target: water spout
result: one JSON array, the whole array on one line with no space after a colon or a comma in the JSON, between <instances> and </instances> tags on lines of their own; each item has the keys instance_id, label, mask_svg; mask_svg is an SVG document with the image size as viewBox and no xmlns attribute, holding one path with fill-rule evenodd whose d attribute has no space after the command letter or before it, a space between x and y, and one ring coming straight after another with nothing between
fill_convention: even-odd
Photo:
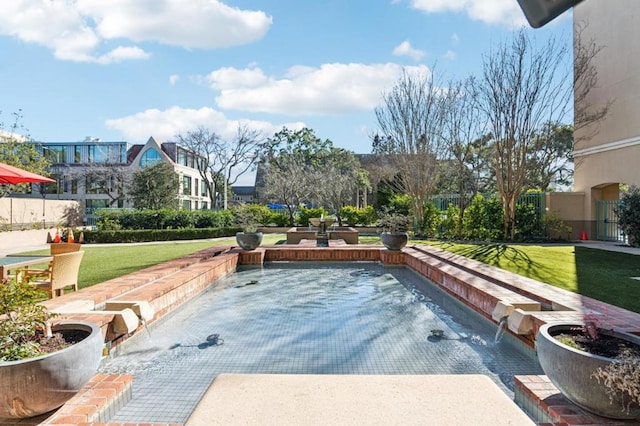
<instances>
[{"instance_id":1,"label":"water spout","mask_svg":"<svg viewBox=\"0 0 640 426\"><path fill-rule=\"evenodd\" d=\"M508 316L505 316L500 319L498 326L494 339L494 344L495 344L499 343L503 336L506 330L508 323Z\"/></svg>"},{"instance_id":2,"label":"water spout","mask_svg":"<svg viewBox=\"0 0 640 426\"><path fill-rule=\"evenodd\" d=\"M140 322L146 331L146 333L148 337L149 340L152 340L151 332L150 331L148 327L147 328L147 323L145 319L141 318L140 317Z\"/></svg>"}]
</instances>

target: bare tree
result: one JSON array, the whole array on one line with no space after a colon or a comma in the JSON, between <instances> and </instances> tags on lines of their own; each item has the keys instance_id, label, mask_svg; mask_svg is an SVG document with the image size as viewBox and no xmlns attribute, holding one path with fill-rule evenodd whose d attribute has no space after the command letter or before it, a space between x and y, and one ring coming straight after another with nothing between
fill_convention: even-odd
<instances>
[{"instance_id":1,"label":"bare tree","mask_svg":"<svg viewBox=\"0 0 640 426\"><path fill-rule=\"evenodd\" d=\"M418 224L418 234L422 233L423 223L424 207L437 186L440 169L439 162L444 158L447 146L442 130L444 114L443 101L439 87L434 79L433 74L411 74L405 71L392 89L383 96L383 104L375 109L376 116L380 132L384 137L385 143L379 144L377 154L389 155L396 170L398 178L394 180L397 184L399 192L408 194L412 201L412 209Z\"/></svg>"},{"instance_id":2,"label":"bare tree","mask_svg":"<svg viewBox=\"0 0 640 426\"><path fill-rule=\"evenodd\" d=\"M230 141L226 141L213 131L203 127L176 136L180 145L192 151L200 156L196 161L196 165L201 177L207 188L212 206L216 205L218 194L224 191L224 181L228 187L234 184L238 178L250 170L254 170L263 141L263 137L259 131L250 129L247 125L240 124L237 129L235 137Z\"/></svg>"},{"instance_id":3,"label":"bare tree","mask_svg":"<svg viewBox=\"0 0 640 426\"><path fill-rule=\"evenodd\" d=\"M356 192L358 187L364 187L368 186L368 180L365 172L361 169L360 164L354 154L343 149L335 148L331 148L330 155L326 157L324 163L313 169L313 173L307 178L309 184L313 189L313 194L314 198L317 203L328 207L329 211L335 212L339 226L342 226L342 219L340 216L340 212L343 206L351 204L355 199Z\"/></svg>"},{"instance_id":4,"label":"bare tree","mask_svg":"<svg viewBox=\"0 0 640 426\"><path fill-rule=\"evenodd\" d=\"M515 238L515 214L516 200L524 190L527 174L528 160L531 152L539 150L538 143L545 138L535 138L548 122L561 122L569 111L569 102L571 98L571 78L570 53L567 47L560 44L552 37L542 49L535 50L525 32L521 30L512 41L510 45L502 44L488 55L484 56L483 77L479 84L479 107L486 116L493 138L494 165L496 176L497 189L502 199L504 210L504 238Z\"/></svg>"},{"instance_id":5,"label":"bare tree","mask_svg":"<svg viewBox=\"0 0 640 426\"><path fill-rule=\"evenodd\" d=\"M555 126L570 119L575 89L577 100L584 98L597 83L597 74L594 69L593 60L600 49L592 42L585 44L581 39L582 29L575 33L574 57L569 47L561 44L553 37L543 47L535 49L524 29L517 33L510 45L502 44L483 59L483 76L479 84L479 106L489 124L493 140L494 165L498 192L501 196L504 209L504 237L513 239L515 235L515 213L516 201L526 187L529 170L537 163L548 164L558 151L550 148L556 140ZM601 108L581 107L573 113L576 126L591 125L603 119L607 112L610 104L608 103Z\"/></svg>"},{"instance_id":6,"label":"bare tree","mask_svg":"<svg viewBox=\"0 0 640 426\"><path fill-rule=\"evenodd\" d=\"M301 204L310 200L312 195L312 186L309 185L308 177L313 174L309 167L305 162L302 153L292 153L278 156L278 163L268 162L262 164L266 169L264 180L264 187L262 196L269 201L284 204L289 216L290 226L295 226L295 217L297 210Z\"/></svg>"},{"instance_id":7,"label":"bare tree","mask_svg":"<svg viewBox=\"0 0 640 426\"><path fill-rule=\"evenodd\" d=\"M446 170L442 172L446 178L440 188L450 189L460 196L460 221L464 215L464 211L469 202L478 192L483 190L485 186L483 182L487 180L491 174L487 167L491 165L482 162L483 157L480 151L485 148L481 142L487 138L486 122L482 120L480 111L477 107L477 83L474 77L470 77L465 80L453 81L449 83L444 95L446 99L443 103L444 107L443 134L447 141L448 147L448 160L445 164Z\"/></svg>"}]
</instances>

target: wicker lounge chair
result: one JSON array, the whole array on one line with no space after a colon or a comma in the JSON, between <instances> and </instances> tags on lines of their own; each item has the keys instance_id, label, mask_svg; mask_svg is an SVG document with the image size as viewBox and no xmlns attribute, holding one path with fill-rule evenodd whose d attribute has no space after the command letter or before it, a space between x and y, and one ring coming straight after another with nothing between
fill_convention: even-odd
<instances>
[{"instance_id":1,"label":"wicker lounge chair","mask_svg":"<svg viewBox=\"0 0 640 426\"><path fill-rule=\"evenodd\" d=\"M31 283L47 292L50 298L54 298L63 294L65 288L72 287L76 292L78 289L78 276L79 268L85 251L72 252L55 255L52 262L51 269L41 276L41 279L34 279L40 276L32 273L28 274Z\"/></svg>"}]
</instances>

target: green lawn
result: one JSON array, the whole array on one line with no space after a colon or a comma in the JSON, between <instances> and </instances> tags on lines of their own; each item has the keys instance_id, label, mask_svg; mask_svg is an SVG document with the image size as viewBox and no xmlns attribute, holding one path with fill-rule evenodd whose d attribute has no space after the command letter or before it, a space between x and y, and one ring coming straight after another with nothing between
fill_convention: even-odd
<instances>
[{"instance_id":1,"label":"green lawn","mask_svg":"<svg viewBox=\"0 0 640 426\"><path fill-rule=\"evenodd\" d=\"M427 243L434 246L540 281L614 305L640 313L640 281L631 278L640 276L640 256L570 245L547 245L549 246L492 244L477 245L436 242ZM412 241L419 244L425 242Z\"/></svg>"},{"instance_id":2,"label":"green lawn","mask_svg":"<svg viewBox=\"0 0 640 426\"><path fill-rule=\"evenodd\" d=\"M82 246L85 252L79 272L79 287L84 288L120 276L125 275L150 266L187 255L216 245L237 245L234 237L229 238L221 238L214 241L179 242L156 244L139 244L111 246L88 245ZM276 244L281 242L286 238L281 234L264 234L263 244ZM32 252L28 254L48 254L48 250Z\"/></svg>"},{"instance_id":3,"label":"green lawn","mask_svg":"<svg viewBox=\"0 0 640 426\"><path fill-rule=\"evenodd\" d=\"M640 313L640 282L630 277L640 277L640 256L613 252L571 245L551 245L545 246L508 244L484 244L478 245L416 240L411 240L409 244L428 244L568 290ZM155 244L107 246L86 245L79 278L80 287L87 287L149 266L176 258L216 245L236 245L235 237L207 241ZM285 242L284 234L264 234L263 244L279 244ZM360 236L360 244L381 244L378 236ZM46 254L46 250L32 253Z\"/></svg>"}]
</instances>

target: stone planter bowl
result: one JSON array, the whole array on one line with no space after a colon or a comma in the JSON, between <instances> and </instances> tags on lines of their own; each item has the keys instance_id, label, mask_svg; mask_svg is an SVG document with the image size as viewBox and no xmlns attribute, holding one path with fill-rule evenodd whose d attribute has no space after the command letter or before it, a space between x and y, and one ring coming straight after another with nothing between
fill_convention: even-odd
<instances>
[{"instance_id":1,"label":"stone planter bowl","mask_svg":"<svg viewBox=\"0 0 640 426\"><path fill-rule=\"evenodd\" d=\"M536 337L536 349L540 365L551 382L561 391L564 396L575 404L588 411L604 417L618 419L640 419L640 406L632 404L628 412L622 408L624 402L620 396L611 401L604 385L592 376L594 372L614 361L613 359L588 353L565 345L552 336L568 332L584 325L576 321L575 323L566 323L546 324L541 327ZM605 334L633 342L640 345L640 337L627 333L605 330L600 330L600 334Z\"/></svg>"},{"instance_id":2,"label":"stone planter bowl","mask_svg":"<svg viewBox=\"0 0 640 426\"><path fill-rule=\"evenodd\" d=\"M61 322L53 327L53 333L65 330L80 330L86 332L87 337L77 343L62 350L38 357L15 361L0 362L0 419L15 419L32 417L46 413L61 406L78 392L95 374L102 356L103 340L101 331L96 325L86 322Z\"/></svg>"}]
</instances>

